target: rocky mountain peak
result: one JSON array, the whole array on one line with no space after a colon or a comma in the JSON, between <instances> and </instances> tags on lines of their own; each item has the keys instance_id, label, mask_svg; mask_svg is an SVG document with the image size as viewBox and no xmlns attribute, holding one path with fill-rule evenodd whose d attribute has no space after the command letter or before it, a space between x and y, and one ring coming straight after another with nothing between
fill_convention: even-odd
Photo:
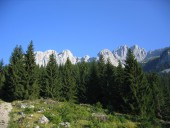
<instances>
[{"instance_id":1,"label":"rocky mountain peak","mask_svg":"<svg viewBox=\"0 0 170 128\"><path fill-rule=\"evenodd\" d=\"M75 64L77 62L77 58L73 56L72 52L69 50L64 50L56 56L57 63L60 65L66 64L65 63L67 60L68 57L69 59L72 63L73 64Z\"/></svg>"},{"instance_id":2,"label":"rocky mountain peak","mask_svg":"<svg viewBox=\"0 0 170 128\"><path fill-rule=\"evenodd\" d=\"M102 50L98 53L98 57L97 61L99 59L100 55L102 55L105 62L106 64L108 60L112 63L110 64L113 64L114 66L118 66L118 58L117 60L111 51L107 49L104 49Z\"/></svg>"},{"instance_id":3,"label":"rocky mountain peak","mask_svg":"<svg viewBox=\"0 0 170 128\"><path fill-rule=\"evenodd\" d=\"M102 50L98 53L98 57L100 55L104 55L105 57L105 55L109 56L113 55L112 52L108 49L104 49Z\"/></svg>"},{"instance_id":4,"label":"rocky mountain peak","mask_svg":"<svg viewBox=\"0 0 170 128\"><path fill-rule=\"evenodd\" d=\"M54 50L48 50L44 52L39 51L35 52L35 56L36 64L44 66L47 65L48 61L49 61L49 57L52 53L56 56L58 53Z\"/></svg>"},{"instance_id":5,"label":"rocky mountain peak","mask_svg":"<svg viewBox=\"0 0 170 128\"><path fill-rule=\"evenodd\" d=\"M128 51L128 46L126 45L124 45L117 48L117 49L113 51L114 56L119 60L123 62L124 61L126 60L126 56Z\"/></svg>"},{"instance_id":6,"label":"rocky mountain peak","mask_svg":"<svg viewBox=\"0 0 170 128\"><path fill-rule=\"evenodd\" d=\"M67 56L73 56L72 52L70 50L66 49L67 50L63 50L60 54L59 52L59 56L61 54Z\"/></svg>"},{"instance_id":7,"label":"rocky mountain peak","mask_svg":"<svg viewBox=\"0 0 170 128\"><path fill-rule=\"evenodd\" d=\"M132 51L134 55L138 62L139 62L143 61L147 54L148 53L144 50L146 49L141 48L137 45L135 45L129 48L132 50ZM126 59L126 57L128 50L129 49L127 45L123 45L125 46L120 46L120 47L113 51L114 56L122 62L124 63Z\"/></svg>"},{"instance_id":8,"label":"rocky mountain peak","mask_svg":"<svg viewBox=\"0 0 170 128\"><path fill-rule=\"evenodd\" d=\"M140 47L136 44L132 46L131 49L140 49Z\"/></svg>"},{"instance_id":9,"label":"rocky mountain peak","mask_svg":"<svg viewBox=\"0 0 170 128\"><path fill-rule=\"evenodd\" d=\"M90 56L88 55L84 55L86 56L82 57L81 61L88 62L90 62Z\"/></svg>"},{"instance_id":10,"label":"rocky mountain peak","mask_svg":"<svg viewBox=\"0 0 170 128\"><path fill-rule=\"evenodd\" d=\"M130 48L135 56L135 58L136 58L138 62L140 62L144 60L147 54L146 50L144 48L140 48L138 45L135 45Z\"/></svg>"}]
</instances>

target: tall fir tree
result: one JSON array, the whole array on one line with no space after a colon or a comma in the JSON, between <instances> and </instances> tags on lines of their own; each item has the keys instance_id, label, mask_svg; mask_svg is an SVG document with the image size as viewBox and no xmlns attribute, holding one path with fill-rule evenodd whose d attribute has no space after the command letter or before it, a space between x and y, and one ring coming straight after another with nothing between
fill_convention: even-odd
<instances>
[{"instance_id":1,"label":"tall fir tree","mask_svg":"<svg viewBox=\"0 0 170 128\"><path fill-rule=\"evenodd\" d=\"M71 101L75 102L77 97L76 98L77 92L75 74L74 67L69 59L68 57L66 62L64 66L63 64L62 71L62 75L61 73L62 78L62 82L61 95L62 100Z\"/></svg>"},{"instance_id":2,"label":"tall fir tree","mask_svg":"<svg viewBox=\"0 0 170 128\"><path fill-rule=\"evenodd\" d=\"M78 89L78 94L77 92L78 96L78 101L81 103L86 103L87 101L87 86L89 75L89 64L88 63L83 61L83 62L78 64L79 70L79 76L80 74L79 78Z\"/></svg>"},{"instance_id":3,"label":"tall fir tree","mask_svg":"<svg viewBox=\"0 0 170 128\"><path fill-rule=\"evenodd\" d=\"M100 93L99 90L100 92L99 83L99 75L98 66L96 61L93 61L91 64L90 68L90 72L89 79L87 87L87 96L88 100L87 98L88 103L94 104L98 102L99 102Z\"/></svg>"},{"instance_id":4,"label":"tall fir tree","mask_svg":"<svg viewBox=\"0 0 170 128\"><path fill-rule=\"evenodd\" d=\"M147 74L147 80L149 81L148 84L149 102L149 105L147 109L148 109L148 113L152 114L152 116L158 116L159 118L163 115L162 114L166 107L164 105L164 100L163 96L164 98L163 89L163 85L161 85L159 76L155 73L151 73ZM160 109L163 108L163 110Z\"/></svg>"},{"instance_id":5,"label":"tall fir tree","mask_svg":"<svg viewBox=\"0 0 170 128\"><path fill-rule=\"evenodd\" d=\"M124 82L125 78L124 67L123 69L122 64L119 60L119 63L116 69L115 83L115 87L117 87L113 90L116 90L115 94L116 102L114 102L114 104L116 111L118 111L122 112L123 110L124 103L123 96L124 98L123 94L124 88Z\"/></svg>"},{"instance_id":6,"label":"tall fir tree","mask_svg":"<svg viewBox=\"0 0 170 128\"><path fill-rule=\"evenodd\" d=\"M3 91L4 90L2 90L4 85L5 79L5 73L4 69L3 60L1 60L0 63L0 96L2 99Z\"/></svg>"},{"instance_id":7,"label":"tall fir tree","mask_svg":"<svg viewBox=\"0 0 170 128\"><path fill-rule=\"evenodd\" d=\"M142 116L146 115L146 105L147 100L144 100L148 97L147 92L147 85L146 78L140 66L134 56L131 50L129 48L127 55L125 67L125 80L123 94L124 98L123 98L125 102L125 108L124 108L126 112L133 114L142 115Z\"/></svg>"},{"instance_id":8,"label":"tall fir tree","mask_svg":"<svg viewBox=\"0 0 170 128\"><path fill-rule=\"evenodd\" d=\"M112 110L113 110L114 107L115 109L114 103L117 102L115 98L116 93L115 92L117 91L115 83L115 68L111 63L109 59L108 58L106 65L105 63L104 80L105 82L102 89L103 93L103 102L102 100L103 106L107 107Z\"/></svg>"},{"instance_id":9,"label":"tall fir tree","mask_svg":"<svg viewBox=\"0 0 170 128\"><path fill-rule=\"evenodd\" d=\"M5 80L6 78L4 90L6 92L7 96L7 100L16 100L20 99L20 100L24 99L24 93L25 89L24 91L23 80L23 75L25 70L24 67L24 56L23 51L21 46L16 46L10 58L10 62L5 75Z\"/></svg>"},{"instance_id":10,"label":"tall fir tree","mask_svg":"<svg viewBox=\"0 0 170 128\"><path fill-rule=\"evenodd\" d=\"M54 98L58 100L60 100L61 83L61 80L59 72L59 68L56 61L55 56L56 55L52 54L51 53L49 61L46 67L45 84L45 96L50 98Z\"/></svg>"},{"instance_id":11,"label":"tall fir tree","mask_svg":"<svg viewBox=\"0 0 170 128\"><path fill-rule=\"evenodd\" d=\"M40 66L39 69L38 82L40 89L40 97L46 97L45 90L46 85L45 87L46 84L46 67L42 66Z\"/></svg>"},{"instance_id":12,"label":"tall fir tree","mask_svg":"<svg viewBox=\"0 0 170 128\"><path fill-rule=\"evenodd\" d=\"M75 89L75 100L77 103L79 99L78 98L78 91L80 80L80 73L79 68L77 64L73 64L75 65L72 64L73 72L72 74L73 76L74 81L75 79L75 86L76 84Z\"/></svg>"},{"instance_id":13,"label":"tall fir tree","mask_svg":"<svg viewBox=\"0 0 170 128\"><path fill-rule=\"evenodd\" d=\"M24 76L25 84L24 82L25 90L25 99L35 99L39 97L40 87L39 89L38 80L37 67L35 61L35 57L33 45L33 44L32 40L28 46L28 48L24 57L25 61L25 71Z\"/></svg>"},{"instance_id":14,"label":"tall fir tree","mask_svg":"<svg viewBox=\"0 0 170 128\"><path fill-rule=\"evenodd\" d=\"M170 73L165 73L167 74L162 74L161 79L161 87L163 87L163 94L164 102L161 106L161 112L160 110L161 114L161 117L163 120L170 121Z\"/></svg>"},{"instance_id":15,"label":"tall fir tree","mask_svg":"<svg viewBox=\"0 0 170 128\"><path fill-rule=\"evenodd\" d=\"M106 70L106 66L105 62L104 57L105 56L101 55L99 56L99 60L97 64L98 64L98 83L97 87L98 91L97 94L98 92L98 101L103 104L105 104L106 101L105 96L107 88L108 84L107 86Z\"/></svg>"}]
</instances>

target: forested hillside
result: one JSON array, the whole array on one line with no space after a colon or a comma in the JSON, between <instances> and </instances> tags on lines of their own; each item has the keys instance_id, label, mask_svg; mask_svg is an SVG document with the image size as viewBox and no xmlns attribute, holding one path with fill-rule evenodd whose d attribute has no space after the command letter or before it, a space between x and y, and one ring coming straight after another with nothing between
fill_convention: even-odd
<instances>
[{"instance_id":1,"label":"forested hillside","mask_svg":"<svg viewBox=\"0 0 170 128\"><path fill-rule=\"evenodd\" d=\"M8 101L21 100L32 100L41 98L51 98L60 101L67 101L77 103L81 103L92 104L101 103L103 107L108 109L112 112L119 112L132 115L137 115L143 118L157 118L165 120L170 120L170 74L163 75L161 76L157 74L153 73L145 73L140 66L136 60L131 50L129 48L124 69L119 61L119 66L115 67L108 61L106 64L103 60L103 58L101 55L98 62L94 61L89 63L83 62L73 65L68 58L65 65L57 65L54 54L50 55L50 59L46 67L40 67L36 65L35 60L34 49L33 44L31 41L26 52L24 52L21 46L16 46L11 54L10 61L8 65L3 65L3 61L1 61L0 66L0 95L1 99Z\"/></svg>"}]
</instances>

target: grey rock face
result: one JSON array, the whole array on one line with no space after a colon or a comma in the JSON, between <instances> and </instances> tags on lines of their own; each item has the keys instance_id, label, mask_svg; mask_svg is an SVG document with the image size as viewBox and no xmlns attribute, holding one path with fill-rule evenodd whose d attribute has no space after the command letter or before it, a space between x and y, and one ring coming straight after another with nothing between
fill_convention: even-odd
<instances>
[{"instance_id":1,"label":"grey rock face","mask_svg":"<svg viewBox=\"0 0 170 128\"><path fill-rule=\"evenodd\" d=\"M132 50L132 51L137 61L140 62L144 60L147 54L146 50L143 48L141 48L137 45L135 45L129 48ZM113 51L114 56L119 60L124 63L126 59L127 54L129 47L125 45L124 46L120 46L120 47Z\"/></svg>"},{"instance_id":2,"label":"grey rock face","mask_svg":"<svg viewBox=\"0 0 170 128\"><path fill-rule=\"evenodd\" d=\"M98 56L97 61L102 54L105 64L106 63L108 62L106 61L110 61L111 64L115 66L118 66L118 58L117 60L111 51L107 49L104 49L98 53Z\"/></svg>"},{"instance_id":3,"label":"grey rock face","mask_svg":"<svg viewBox=\"0 0 170 128\"><path fill-rule=\"evenodd\" d=\"M145 60L149 60L156 57L159 57L166 48L161 48L163 49L158 49L151 51L151 50L147 52L147 56L146 56Z\"/></svg>"},{"instance_id":4,"label":"grey rock face","mask_svg":"<svg viewBox=\"0 0 170 128\"><path fill-rule=\"evenodd\" d=\"M170 62L170 48L168 49L163 52L162 53L160 57L160 63L162 64L163 63Z\"/></svg>"},{"instance_id":5,"label":"grey rock face","mask_svg":"<svg viewBox=\"0 0 170 128\"><path fill-rule=\"evenodd\" d=\"M113 51L114 56L119 60L121 61L125 61L126 60L126 56L128 51L128 46L124 45L125 46L121 46L117 48L117 49Z\"/></svg>"},{"instance_id":6,"label":"grey rock face","mask_svg":"<svg viewBox=\"0 0 170 128\"><path fill-rule=\"evenodd\" d=\"M144 48L140 48L138 45L135 45L130 48L135 56L135 58L136 58L138 62L140 62L144 60L147 54L146 50Z\"/></svg>"}]
</instances>

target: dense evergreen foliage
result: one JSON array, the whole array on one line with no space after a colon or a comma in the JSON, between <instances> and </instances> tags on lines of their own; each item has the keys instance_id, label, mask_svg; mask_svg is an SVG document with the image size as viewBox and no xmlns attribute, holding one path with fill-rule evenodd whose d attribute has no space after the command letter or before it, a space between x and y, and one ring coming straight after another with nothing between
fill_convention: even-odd
<instances>
[{"instance_id":1,"label":"dense evergreen foliage","mask_svg":"<svg viewBox=\"0 0 170 128\"><path fill-rule=\"evenodd\" d=\"M134 115L138 115L142 117L157 117L166 120L170 120L170 75L161 75L153 73L144 73L131 51L130 49L128 52L125 67L123 67L120 61L118 67L114 67L109 60L106 64L102 55L98 62L94 61L90 63L83 62L73 65L68 57L65 65L57 65L56 60L54 54L50 55L49 61L47 65L43 67L39 67L35 62L35 58L33 45L32 41L31 41L25 54L21 46L17 46L12 53L9 65L4 66L2 60L0 63L0 95L2 99L10 101L13 100L36 99L41 97L46 98L52 98L56 99L60 101L70 101L78 103L100 104L105 108L107 108L111 111L115 111Z\"/></svg>"},{"instance_id":2,"label":"dense evergreen foliage","mask_svg":"<svg viewBox=\"0 0 170 128\"><path fill-rule=\"evenodd\" d=\"M23 74L24 76L25 94L25 98L28 99L35 99L39 97L39 89L38 80L37 67L35 62L35 58L33 45L32 40L29 45L25 55L24 56L24 60L25 64L24 65L25 69L25 73Z\"/></svg>"},{"instance_id":3,"label":"dense evergreen foliage","mask_svg":"<svg viewBox=\"0 0 170 128\"><path fill-rule=\"evenodd\" d=\"M68 101L75 101L77 97L76 96L77 92L76 79L77 74L76 74L77 72L74 66L75 65L72 65L70 60L67 57L67 60L65 64L65 66L64 64L61 68L61 77L62 81L61 94L62 99Z\"/></svg>"},{"instance_id":4,"label":"dense evergreen foliage","mask_svg":"<svg viewBox=\"0 0 170 128\"><path fill-rule=\"evenodd\" d=\"M53 98L60 99L61 82L61 78L59 72L59 68L56 62L56 60L54 54L51 54L50 57L49 61L46 67L45 74L44 72L45 77L44 75L44 80L45 82L43 92L44 90L44 96L49 98Z\"/></svg>"},{"instance_id":5,"label":"dense evergreen foliage","mask_svg":"<svg viewBox=\"0 0 170 128\"><path fill-rule=\"evenodd\" d=\"M4 73L5 69L3 64L3 60L1 60L0 63L0 91L1 89L2 90L4 85L5 79L5 71ZM0 97L4 96L3 95L3 92L1 91L0 92Z\"/></svg>"},{"instance_id":6,"label":"dense evergreen foliage","mask_svg":"<svg viewBox=\"0 0 170 128\"><path fill-rule=\"evenodd\" d=\"M77 65L79 70L79 79L77 79L78 83L77 86L78 86L77 90L78 102L82 103L86 103L87 101L87 87L89 78L89 74L90 68L89 64L83 61L82 63L78 63Z\"/></svg>"},{"instance_id":7,"label":"dense evergreen foliage","mask_svg":"<svg viewBox=\"0 0 170 128\"><path fill-rule=\"evenodd\" d=\"M10 100L25 99L25 93L24 82L25 66L24 68L25 64L23 55L23 51L21 46L16 46L12 54L10 59L10 63L7 68L7 70L5 74L5 77L6 81L5 79L4 94L6 91L6 95L5 99L6 97L9 101Z\"/></svg>"},{"instance_id":8,"label":"dense evergreen foliage","mask_svg":"<svg viewBox=\"0 0 170 128\"><path fill-rule=\"evenodd\" d=\"M126 106L128 106L125 108L129 110L126 111L129 112L133 114L139 114L142 116L146 115L146 111L149 106L147 102L148 102L147 98L149 97L148 94L147 90L148 86L147 83L146 78L141 68L135 59L135 58L131 50L129 49L127 56L125 67L125 73L124 88L123 95Z\"/></svg>"},{"instance_id":9,"label":"dense evergreen foliage","mask_svg":"<svg viewBox=\"0 0 170 128\"><path fill-rule=\"evenodd\" d=\"M163 117L160 117L166 120L170 120L170 73L168 74L161 74L161 84L163 91L162 97L164 98L164 103L165 104L161 105L161 109L160 110L162 111L160 111L162 115L161 116Z\"/></svg>"}]
</instances>

